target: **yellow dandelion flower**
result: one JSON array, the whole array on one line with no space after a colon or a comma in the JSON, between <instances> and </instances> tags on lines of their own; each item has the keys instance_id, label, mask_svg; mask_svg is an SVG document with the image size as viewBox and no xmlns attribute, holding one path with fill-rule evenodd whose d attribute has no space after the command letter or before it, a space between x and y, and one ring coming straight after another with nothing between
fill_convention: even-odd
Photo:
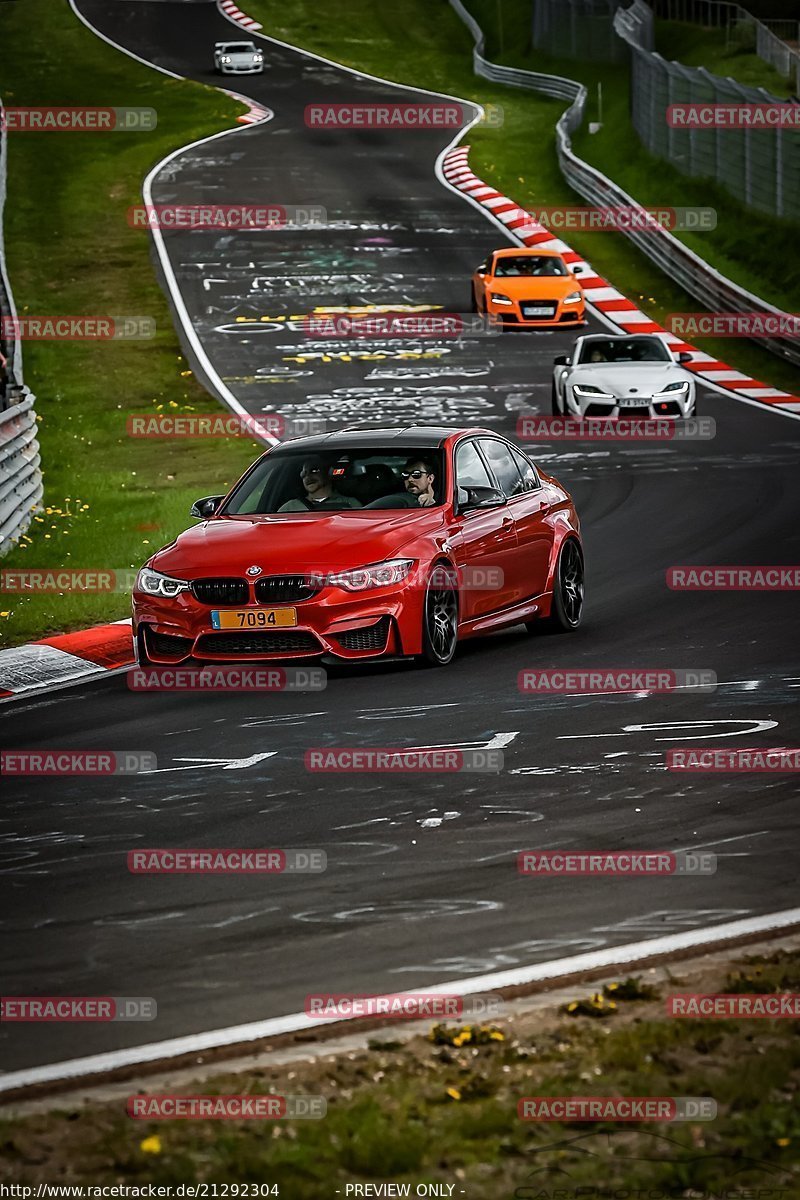
<instances>
[{"instance_id":1,"label":"yellow dandelion flower","mask_svg":"<svg viewBox=\"0 0 800 1200\"><path fill-rule=\"evenodd\" d=\"M446 1094L454 1100L459 1101L461 1098L461 1093L459 1089L450 1087L446 1089Z\"/></svg>"},{"instance_id":2,"label":"yellow dandelion flower","mask_svg":"<svg viewBox=\"0 0 800 1200\"><path fill-rule=\"evenodd\" d=\"M140 1144L140 1149L147 1154L160 1154L162 1151L162 1144L159 1135L153 1135L143 1140Z\"/></svg>"},{"instance_id":3,"label":"yellow dandelion flower","mask_svg":"<svg viewBox=\"0 0 800 1200\"><path fill-rule=\"evenodd\" d=\"M789 1146L792 1143L790 1138L783 1137L776 1140L776 1145L782 1148Z\"/></svg>"}]
</instances>

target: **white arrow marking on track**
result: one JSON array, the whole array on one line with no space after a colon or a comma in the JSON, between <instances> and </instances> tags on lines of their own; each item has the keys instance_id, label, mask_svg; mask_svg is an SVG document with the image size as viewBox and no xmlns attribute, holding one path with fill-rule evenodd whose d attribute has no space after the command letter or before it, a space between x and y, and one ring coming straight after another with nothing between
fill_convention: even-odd
<instances>
[{"instance_id":1,"label":"white arrow marking on track","mask_svg":"<svg viewBox=\"0 0 800 1200\"><path fill-rule=\"evenodd\" d=\"M236 759L221 758L217 759L201 758L177 758L176 762L186 762L191 765L165 768L156 768L151 771L144 772L140 774L164 773L178 771L217 767L227 770L243 769L278 754L274 751L255 754L246 758Z\"/></svg>"}]
</instances>

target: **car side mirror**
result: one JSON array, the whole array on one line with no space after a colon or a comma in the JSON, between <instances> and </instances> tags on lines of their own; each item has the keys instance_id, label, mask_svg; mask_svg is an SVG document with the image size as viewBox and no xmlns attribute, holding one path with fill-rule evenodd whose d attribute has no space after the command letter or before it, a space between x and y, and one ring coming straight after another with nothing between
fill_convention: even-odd
<instances>
[{"instance_id":1,"label":"car side mirror","mask_svg":"<svg viewBox=\"0 0 800 1200\"><path fill-rule=\"evenodd\" d=\"M678 353L678 363L687 363L692 361L692 355L690 352L682 351Z\"/></svg>"},{"instance_id":2,"label":"car side mirror","mask_svg":"<svg viewBox=\"0 0 800 1200\"><path fill-rule=\"evenodd\" d=\"M571 272L575 275L583 273L583 267L579 265L575 265L570 268Z\"/></svg>"},{"instance_id":3,"label":"car side mirror","mask_svg":"<svg viewBox=\"0 0 800 1200\"><path fill-rule=\"evenodd\" d=\"M564 355L560 355L554 358L554 365L563 366L569 365L569 358Z\"/></svg>"},{"instance_id":4,"label":"car side mirror","mask_svg":"<svg viewBox=\"0 0 800 1200\"><path fill-rule=\"evenodd\" d=\"M458 486L457 491L456 509L458 514L479 509L489 509L504 506L507 502L505 496L498 490L492 487L479 486L464 488Z\"/></svg>"},{"instance_id":5,"label":"car side mirror","mask_svg":"<svg viewBox=\"0 0 800 1200\"><path fill-rule=\"evenodd\" d=\"M212 517L224 496L218 495L199 499L192 504L190 511L190 517L201 520Z\"/></svg>"}]
</instances>

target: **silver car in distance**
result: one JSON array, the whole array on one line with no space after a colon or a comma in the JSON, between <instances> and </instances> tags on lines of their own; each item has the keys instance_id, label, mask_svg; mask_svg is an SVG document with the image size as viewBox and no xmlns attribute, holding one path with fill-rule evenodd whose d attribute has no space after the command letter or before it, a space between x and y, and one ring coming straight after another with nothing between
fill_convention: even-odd
<instances>
[{"instance_id":1,"label":"silver car in distance","mask_svg":"<svg viewBox=\"0 0 800 1200\"><path fill-rule=\"evenodd\" d=\"M250 41L237 41L233 42L219 42L215 44L214 57L214 67L216 71L225 74L250 74L263 72L264 66L263 52Z\"/></svg>"}]
</instances>

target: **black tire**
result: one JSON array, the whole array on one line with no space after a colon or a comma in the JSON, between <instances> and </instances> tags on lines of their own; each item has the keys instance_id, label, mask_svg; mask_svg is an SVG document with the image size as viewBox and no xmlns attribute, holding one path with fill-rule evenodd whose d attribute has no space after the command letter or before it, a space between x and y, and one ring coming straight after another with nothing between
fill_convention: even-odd
<instances>
[{"instance_id":1,"label":"black tire","mask_svg":"<svg viewBox=\"0 0 800 1200\"><path fill-rule=\"evenodd\" d=\"M554 381L551 384L551 411L554 416L561 416L562 414L558 403L556 386Z\"/></svg>"},{"instance_id":2,"label":"black tire","mask_svg":"<svg viewBox=\"0 0 800 1200\"><path fill-rule=\"evenodd\" d=\"M560 550L554 578L553 598L550 616L526 622L526 629L531 633L564 633L574 631L580 624L583 615L585 584L585 577L583 553L577 539L570 537L563 542Z\"/></svg>"},{"instance_id":3,"label":"black tire","mask_svg":"<svg viewBox=\"0 0 800 1200\"><path fill-rule=\"evenodd\" d=\"M455 656L458 638L458 591L454 570L445 562L439 562L433 566L426 582L423 606L422 653L418 660L420 666L445 667Z\"/></svg>"}]
</instances>

